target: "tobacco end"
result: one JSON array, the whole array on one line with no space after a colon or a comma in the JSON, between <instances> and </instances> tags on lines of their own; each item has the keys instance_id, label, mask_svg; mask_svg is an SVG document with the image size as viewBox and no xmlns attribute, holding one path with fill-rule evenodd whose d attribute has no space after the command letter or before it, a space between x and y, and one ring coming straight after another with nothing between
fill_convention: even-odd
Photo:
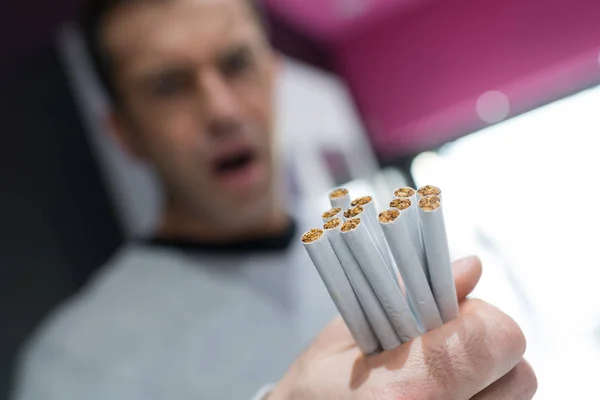
<instances>
[{"instance_id":1,"label":"tobacco end","mask_svg":"<svg viewBox=\"0 0 600 400\"><path fill-rule=\"evenodd\" d=\"M347 210L344 213L344 217L347 218L353 218L361 214L363 211L364 210L362 206L359 205L355 207Z\"/></svg>"},{"instance_id":2,"label":"tobacco end","mask_svg":"<svg viewBox=\"0 0 600 400\"><path fill-rule=\"evenodd\" d=\"M405 198L412 197L416 192L416 190L412 188L408 187L398 188L394 193L394 196L400 198Z\"/></svg>"},{"instance_id":3,"label":"tobacco end","mask_svg":"<svg viewBox=\"0 0 600 400\"><path fill-rule=\"evenodd\" d=\"M441 191L438 187L430 185L426 185L426 186L421 187L417 192L421 197L432 196L432 195L439 196L441 195Z\"/></svg>"},{"instance_id":4,"label":"tobacco end","mask_svg":"<svg viewBox=\"0 0 600 400\"><path fill-rule=\"evenodd\" d=\"M323 228L325 230L330 230L335 229L341 225L342 223L341 219L339 218L334 218L324 223Z\"/></svg>"},{"instance_id":5,"label":"tobacco end","mask_svg":"<svg viewBox=\"0 0 600 400\"><path fill-rule=\"evenodd\" d=\"M316 241L323 235L323 231L320 229L311 229L304 234L301 239L303 243L308 244L312 243Z\"/></svg>"},{"instance_id":6,"label":"tobacco end","mask_svg":"<svg viewBox=\"0 0 600 400\"><path fill-rule=\"evenodd\" d=\"M337 188L330 192L330 198L340 198L345 196L349 193L347 189L343 188Z\"/></svg>"},{"instance_id":7,"label":"tobacco end","mask_svg":"<svg viewBox=\"0 0 600 400\"><path fill-rule=\"evenodd\" d=\"M362 219L358 218L354 218L345 222L342 226L341 231L344 232L348 232L352 230L357 228L360 224Z\"/></svg>"},{"instance_id":8,"label":"tobacco end","mask_svg":"<svg viewBox=\"0 0 600 400\"><path fill-rule=\"evenodd\" d=\"M379 214L379 221L382 223L389 223L393 222L400 216L400 212L396 209L390 209L384 211Z\"/></svg>"},{"instance_id":9,"label":"tobacco end","mask_svg":"<svg viewBox=\"0 0 600 400\"><path fill-rule=\"evenodd\" d=\"M335 207L323 213L322 216L324 218L331 218L338 214L342 211L342 209L338 207Z\"/></svg>"},{"instance_id":10,"label":"tobacco end","mask_svg":"<svg viewBox=\"0 0 600 400\"><path fill-rule=\"evenodd\" d=\"M362 206L369 204L373 200L371 196L365 196L356 199L352 201L351 205L354 207L359 205Z\"/></svg>"},{"instance_id":11,"label":"tobacco end","mask_svg":"<svg viewBox=\"0 0 600 400\"><path fill-rule=\"evenodd\" d=\"M433 196L427 196L422 198L419 202L419 207L424 211L434 211L439 208L441 204L441 200L439 196L435 195L431 195Z\"/></svg>"},{"instance_id":12,"label":"tobacco end","mask_svg":"<svg viewBox=\"0 0 600 400\"><path fill-rule=\"evenodd\" d=\"M411 200L407 198L396 198L390 202L390 207L395 208L401 211L404 210L408 209L412 204Z\"/></svg>"}]
</instances>

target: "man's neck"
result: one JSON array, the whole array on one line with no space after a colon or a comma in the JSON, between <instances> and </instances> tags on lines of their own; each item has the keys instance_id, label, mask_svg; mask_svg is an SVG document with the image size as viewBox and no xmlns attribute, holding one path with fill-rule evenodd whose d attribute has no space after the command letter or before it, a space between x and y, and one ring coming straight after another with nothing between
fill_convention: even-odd
<instances>
[{"instance_id":1,"label":"man's neck","mask_svg":"<svg viewBox=\"0 0 600 400\"><path fill-rule=\"evenodd\" d=\"M290 224L290 220L287 214L282 210L276 210L259 224L254 224L246 228L224 228L218 224L207 223L206 219L198 217L188 212L183 212L175 207L166 207L163 212L155 234L156 237L162 239L183 239L194 242L212 244L224 244L243 241L259 239L264 237L275 236L286 231Z\"/></svg>"}]
</instances>

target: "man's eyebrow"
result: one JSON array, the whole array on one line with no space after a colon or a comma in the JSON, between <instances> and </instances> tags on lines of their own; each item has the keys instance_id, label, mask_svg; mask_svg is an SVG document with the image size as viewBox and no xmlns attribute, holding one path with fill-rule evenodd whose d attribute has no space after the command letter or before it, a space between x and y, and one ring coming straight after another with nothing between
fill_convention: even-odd
<instances>
[{"instance_id":1,"label":"man's eyebrow","mask_svg":"<svg viewBox=\"0 0 600 400\"><path fill-rule=\"evenodd\" d=\"M177 64L163 65L158 67L150 68L145 71L140 73L139 77L138 82L142 84L149 84L155 81L166 77L179 76L188 74L190 69L190 64L179 63L181 64Z\"/></svg>"},{"instance_id":2,"label":"man's eyebrow","mask_svg":"<svg viewBox=\"0 0 600 400\"><path fill-rule=\"evenodd\" d=\"M241 43L243 44L238 44L230 48L225 52L218 57L217 56L217 60L219 64L225 63L229 61L233 58L237 57L241 55L249 55L253 53L253 49L249 44Z\"/></svg>"}]
</instances>

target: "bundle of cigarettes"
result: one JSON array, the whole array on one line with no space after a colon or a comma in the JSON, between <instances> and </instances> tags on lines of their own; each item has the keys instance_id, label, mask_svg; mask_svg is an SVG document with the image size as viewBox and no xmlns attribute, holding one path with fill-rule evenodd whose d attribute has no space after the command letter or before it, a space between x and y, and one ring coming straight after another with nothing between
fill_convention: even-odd
<instances>
[{"instance_id":1,"label":"bundle of cigarettes","mask_svg":"<svg viewBox=\"0 0 600 400\"><path fill-rule=\"evenodd\" d=\"M452 272L442 207L442 194L439 188L429 185L416 190L408 187L396 189L389 209L377 213L373 198L368 196L351 200L348 190L341 188L333 190L329 195L332 209L322 214L324 224L321 229L311 229L302 236L303 244L327 288L336 306L363 353L367 355L394 348L453 319L458 318L458 306Z\"/></svg>"}]
</instances>

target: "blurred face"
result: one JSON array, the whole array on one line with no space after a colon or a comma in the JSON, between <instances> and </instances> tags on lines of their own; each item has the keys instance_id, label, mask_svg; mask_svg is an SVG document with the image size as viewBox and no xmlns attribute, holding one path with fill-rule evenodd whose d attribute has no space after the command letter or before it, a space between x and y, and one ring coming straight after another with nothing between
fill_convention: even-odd
<instances>
[{"instance_id":1,"label":"blurred face","mask_svg":"<svg viewBox=\"0 0 600 400\"><path fill-rule=\"evenodd\" d=\"M102 39L112 65L112 72L121 103L120 111L115 118L118 137L128 150L152 165L160 176L170 202L210 222L230 226L253 224L272 213L275 206L272 138L273 86L275 62L254 15L245 0L168 0L164 1L137 1L120 6L109 15L103 26Z\"/></svg>"}]
</instances>

